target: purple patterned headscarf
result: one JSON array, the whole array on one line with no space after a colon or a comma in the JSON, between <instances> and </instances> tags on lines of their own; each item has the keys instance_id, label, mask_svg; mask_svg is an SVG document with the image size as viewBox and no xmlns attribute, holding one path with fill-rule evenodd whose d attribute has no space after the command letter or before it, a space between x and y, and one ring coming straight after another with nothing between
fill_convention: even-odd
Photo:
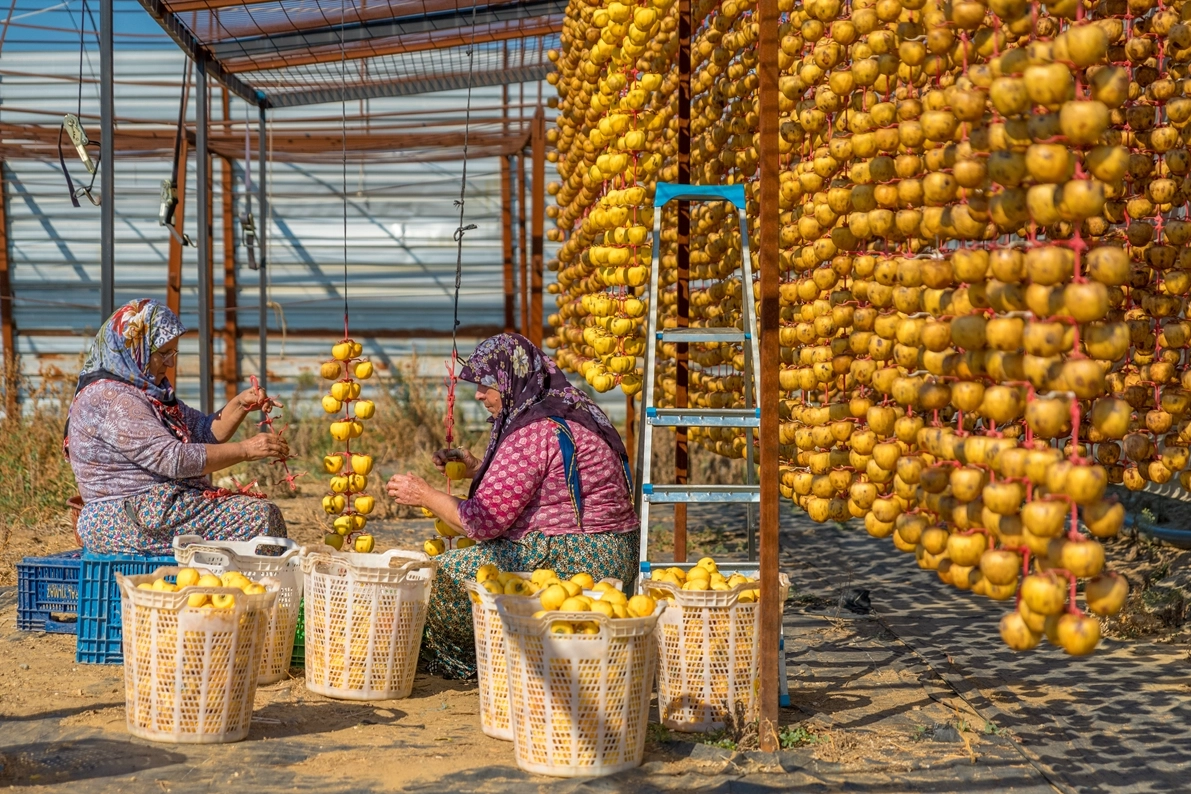
<instances>
[{"instance_id":1,"label":"purple patterned headscarf","mask_svg":"<svg viewBox=\"0 0 1191 794\"><path fill-rule=\"evenodd\" d=\"M472 482L470 496L474 494L484 474L489 467L503 438L515 430L540 420L555 417L580 425L598 434L623 461L627 461L627 453L619 434L606 415L588 396L568 382L565 376L545 353L520 334L504 333L485 340L477 347L460 373L459 379L499 390L502 398L502 412L488 420L493 424L489 444L479 470Z\"/></svg>"}]
</instances>

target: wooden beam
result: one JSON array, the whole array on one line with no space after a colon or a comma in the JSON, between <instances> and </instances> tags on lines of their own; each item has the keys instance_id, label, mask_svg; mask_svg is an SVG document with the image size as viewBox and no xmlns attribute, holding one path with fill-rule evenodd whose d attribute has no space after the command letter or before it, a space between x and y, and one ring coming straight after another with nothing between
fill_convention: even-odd
<instances>
[{"instance_id":1,"label":"wooden beam","mask_svg":"<svg viewBox=\"0 0 1191 794\"><path fill-rule=\"evenodd\" d=\"M223 359L223 372L226 398L230 400L239 393L240 365L238 343L237 283L236 258L237 242L235 232L234 201L234 161L224 156L221 160L223 237L223 278L225 298L223 337L224 354ZM229 126L230 119L229 94L225 88L222 92L222 106L225 128Z\"/></svg>"},{"instance_id":2,"label":"wooden beam","mask_svg":"<svg viewBox=\"0 0 1191 794\"><path fill-rule=\"evenodd\" d=\"M540 348L542 344L543 334L544 210L545 196L545 118L544 109L539 106L533 119L532 146L532 186L533 212L532 216L531 297L528 337L532 343Z\"/></svg>"},{"instance_id":3,"label":"wooden beam","mask_svg":"<svg viewBox=\"0 0 1191 794\"><path fill-rule=\"evenodd\" d=\"M506 333L515 331L515 293L513 251L511 171L511 157L506 156L500 159L501 181L501 216L503 264L504 310L504 321Z\"/></svg>"},{"instance_id":4,"label":"wooden beam","mask_svg":"<svg viewBox=\"0 0 1191 794\"><path fill-rule=\"evenodd\" d=\"M6 419L11 420L18 416L19 408L19 362L16 350L16 329L13 317L13 295L11 286L9 229L8 211L9 205L4 162L0 160L0 342L3 346L3 379Z\"/></svg>"},{"instance_id":5,"label":"wooden beam","mask_svg":"<svg viewBox=\"0 0 1191 794\"><path fill-rule=\"evenodd\" d=\"M350 60L466 47L509 40L550 36L563 30L564 15L553 15L450 28L442 31L426 32L349 43L341 49L337 44L318 47L297 49L290 54L271 54L260 57L229 57L220 62L228 73L258 72L284 69L332 62L337 63L344 57Z\"/></svg>"},{"instance_id":6,"label":"wooden beam","mask_svg":"<svg viewBox=\"0 0 1191 794\"><path fill-rule=\"evenodd\" d=\"M429 150L433 152L462 148L465 132L461 130L409 131L409 125L396 125L391 128L377 127L367 130L349 130L346 141L348 154L391 153L412 150ZM57 156L57 140L60 126L0 122L0 151L6 159L28 158L54 160ZM330 161L340 157L344 137L336 130L306 132L292 131L276 134L272 143L275 159L311 162ZM125 125L116 132L114 145L119 157L172 158L176 132L165 127L145 129ZM517 152L524 146L525 131L514 129L507 135L498 130L474 128L468 134L468 148L481 151L470 155L476 158ZM210 152L218 156L234 158L242 155L244 144L242 133L212 131L208 138ZM250 144L255 150L259 145L256 133L251 133ZM183 145L187 147L193 138L193 132L183 136ZM449 159L457 155L453 152L445 152L440 159ZM435 159L423 156L416 159Z\"/></svg>"},{"instance_id":7,"label":"wooden beam","mask_svg":"<svg viewBox=\"0 0 1191 794\"><path fill-rule=\"evenodd\" d=\"M207 414L214 413L213 390L212 310L213 298L211 244L212 207L211 170L211 153L209 148L210 86L204 59L196 62L196 188L196 212L198 220L195 239L197 251L196 264L198 292L199 339L199 368L200 410Z\"/></svg>"},{"instance_id":8,"label":"wooden beam","mask_svg":"<svg viewBox=\"0 0 1191 794\"><path fill-rule=\"evenodd\" d=\"M182 270L182 257L183 247L180 238L184 233L185 200L189 137L183 128L178 155L177 169L173 175L176 183L176 193L178 201L174 215L174 227L176 234L170 234L169 244L166 295L166 306L178 316L181 311ZM191 73L189 69L183 87L183 108L188 105ZM176 361L167 368L167 376L172 384L177 382Z\"/></svg>"},{"instance_id":9,"label":"wooden beam","mask_svg":"<svg viewBox=\"0 0 1191 794\"><path fill-rule=\"evenodd\" d=\"M357 336L381 339L438 339L449 340L453 337L450 329L417 327L397 328L387 327L383 328L356 328L352 330ZM289 328L286 333L288 338L341 340L343 331L341 326L337 328ZM502 333L500 325L465 325L460 325L457 335L459 339L481 340ZM91 336L68 328L23 328L21 336L56 338ZM251 326L243 326L239 329L242 336L253 336L259 334L259 328ZM198 338L198 330L190 329L182 337L190 340Z\"/></svg>"},{"instance_id":10,"label":"wooden beam","mask_svg":"<svg viewBox=\"0 0 1191 794\"><path fill-rule=\"evenodd\" d=\"M760 470L760 657L759 738L762 751L774 752L779 749L779 643L783 606L780 599L779 580L779 388L780 351L779 342L779 236L780 226L779 177L780 173L779 144L778 56L779 20L778 0L759 0L759 41L758 45L760 176L759 180L758 255L760 278L760 348L761 370L759 374L760 442L759 458ZM750 285L745 285L744 300L751 300Z\"/></svg>"},{"instance_id":11,"label":"wooden beam","mask_svg":"<svg viewBox=\"0 0 1191 794\"><path fill-rule=\"evenodd\" d=\"M524 150L516 154L518 199L517 204L518 252L519 259L518 266L520 293L520 333L528 338L529 320L529 276L526 215L527 181Z\"/></svg>"},{"instance_id":12,"label":"wooden beam","mask_svg":"<svg viewBox=\"0 0 1191 794\"><path fill-rule=\"evenodd\" d=\"M691 0L678 0L678 25L679 47L678 53L677 140L677 183L690 184L690 129L691 73L690 49L692 28L691 21ZM678 327L689 327L690 202L678 201L677 206L677 244L676 318ZM675 345L675 408L687 408L689 400L688 389L689 384L688 345L680 342ZM675 427L675 484L687 484L689 477L689 451L687 427ZM687 557L687 504L679 503L674 505L674 561L685 562Z\"/></svg>"}]
</instances>

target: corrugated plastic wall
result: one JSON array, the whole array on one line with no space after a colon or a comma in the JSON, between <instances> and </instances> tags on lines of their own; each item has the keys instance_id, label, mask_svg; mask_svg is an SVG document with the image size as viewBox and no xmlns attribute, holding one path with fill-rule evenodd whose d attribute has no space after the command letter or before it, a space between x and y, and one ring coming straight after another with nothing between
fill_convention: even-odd
<instances>
[{"instance_id":1,"label":"corrugated plastic wall","mask_svg":"<svg viewBox=\"0 0 1191 794\"><path fill-rule=\"evenodd\" d=\"M424 376L440 378L450 339L387 339L369 332L415 329L450 332L453 290L461 162L347 165L347 289L353 334L367 342L367 353L385 367L418 356ZM44 366L74 372L88 340L99 324L99 210L85 202L73 208L57 162L14 160L5 162L15 323L23 370L33 383ZM269 262L269 379L283 390L327 355L333 336L310 338L312 329L339 329L344 319L343 166L276 163L270 165L271 216ZM170 161L127 157L116 164L116 303L143 296L164 300L169 246L167 231L157 224L159 182L170 174ZM465 235L460 320L465 326L503 324L498 160L486 159L468 162L466 219L479 227ZM0 121L52 123L78 103L77 60L60 52L5 51L0 65L3 93ZM176 120L183 64L181 54L167 49L130 52L116 50L117 80L117 115L159 122ZM213 187L216 357L224 355L218 332L224 321L221 162L215 158ZM259 303L258 274L248 268L242 246L237 250L238 310L240 326L256 329ZM197 329L197 263L194 248L184 248L182 317L188 328ZM457 92L402 99L372 100L372 111L462 106L462 96ZM179 364L179 392L185 400L197 402L197 337L184 339ZM240 339L243 378L258 370L257 337ZM185 220L188 234L195 236L193 151L186 185ZM338 104L283 111L287 117L338 115ZM82 114L97 114L98 85L89 82L82 92ZM242 163L235 164L236 218L244 212ZM476 106L499 103L499 88L474 91ZM232 119L245 119L245 106L232 97ZM66 160L76 181L85 172L78 160ZM213 90L213 123L221 118L219 92ZM526 97L537 96L535 85L526 87ZM557 177L548 163L547 180ZM193 124L193 96L188 115Z\"/></svg>"}]
</instances>

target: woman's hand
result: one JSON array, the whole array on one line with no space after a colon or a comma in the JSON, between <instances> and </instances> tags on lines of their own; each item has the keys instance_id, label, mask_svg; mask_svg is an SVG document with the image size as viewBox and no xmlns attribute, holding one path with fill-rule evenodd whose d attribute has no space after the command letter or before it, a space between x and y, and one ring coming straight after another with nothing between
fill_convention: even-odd
<instances>
[{"instance_id":1,"label":"woman's hand","mask_svg":"<svg viewBox=\"0 0 1191 794\"><path fill-rule=\"evenodd\" d=\"M254 386L237 395L233 402L239 409L245 412L260 410L267 411L275 407L283 407L282 403L268 396L264 389Z\"/></svg>"},{"instance_id":2,"label":"woman's hand","mask_svg":"<svg viewBox=\"0 0 1191 794\"><path fill-rule=\"evenodd\" d=\"M462 479L474 479L482 462L473 456L469 450L456 448L458 449L442 449L433 454L432 461L437 469L445 474L446 463L451 460L462 461L466 467L466 473Z\"/></svg>"},{"instance_id":3,"label":"woman's hand","mask_svg":"<svg viewBox=\"0 0 1191 794\"><path fill-rule=\"evenodd\" d=\"M414 506L425 506L428 494L433 490L424 479L412 473L404 474L396 474L391 477L386 486L387 493L399 504Z\"/></svg>"},{"instance_id":4,"label":"woman's hand","mask_svg":"<svg viewBox=\"0 0 1191 794\"><path fill-rule=\"evenodd\" d=\"M289 456L289 447L284 438L272 433L261 433L240 443L242 454L245 460L250 461L269 459L281 459Z\"/></svg>"}]
</instances>

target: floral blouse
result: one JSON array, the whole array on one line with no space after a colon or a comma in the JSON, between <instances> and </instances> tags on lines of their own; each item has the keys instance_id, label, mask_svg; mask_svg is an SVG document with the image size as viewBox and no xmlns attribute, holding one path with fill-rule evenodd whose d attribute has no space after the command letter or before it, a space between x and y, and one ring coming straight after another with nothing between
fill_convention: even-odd
<instances>
[{"instance_id":1,"label":"floral blouse","mask_svg":"<svg viewBox=\"0 0 1191 794\"><path fill-rule=\"evenodd\" d=\"M217 443L210 428L214 418L179 403L191 436L191 443L182 442L166 428L143 393L132 385L105 379L87 387L77 395L70 410L69 437L70 460L83 502L88 503L127 497L145 491L160 482L201 477L207 462L204 443Z\"/></svg>"},{"instance_id":2,"label":"floral blouse","mask_svg":"<svg viewBox=\"0 0 1191 794\"><path fill-rule=\"evenodd\" d=\"M459 514L468 536L477 540L488 540L500 537L515 540L535 530L547 536L578 533L623 533L638 529L638 520L634 511L623 468L618 456L597 434L575 423L570 425L575 441L583 501L582 527L577 521L565 478L562 455L553 422L542 419L515 431L503 440L493 461L473 497L460 503Z\"/></svg>"}]
</instances>

